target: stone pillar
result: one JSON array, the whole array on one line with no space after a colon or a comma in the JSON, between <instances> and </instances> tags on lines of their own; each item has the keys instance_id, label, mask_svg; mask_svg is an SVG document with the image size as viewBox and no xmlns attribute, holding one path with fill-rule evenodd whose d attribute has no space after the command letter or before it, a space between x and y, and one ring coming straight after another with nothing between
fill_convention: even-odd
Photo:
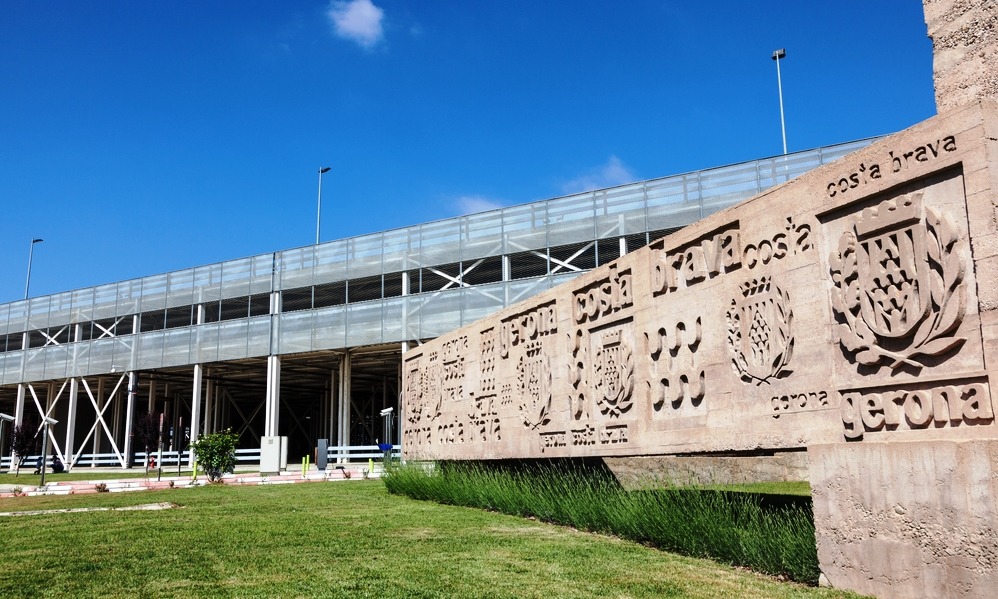
<instances>
[{"instance_id":1,"label":"stone pillar","mask_svg":"<svg viewBox=\"0 0 998 599\"><path fill-rule=\"evenodd\" d=\"M993 525L998 516L998 440L970 440L966 441L882 442L819 445L808 447L810 478L819 559L823 573L831 585L883 598L932 597L991 598L998 587L998 534Z\"/></svg>"},{"instance_id":2,"label":"stone pillar","mask_svg":"<svg viewBox=\"0 0 998 599\"><path fill-rule=\"evenodd\" d=\"M998 98L998 70L995 66L998 62L998 3L987 1L923 0L926 24L933 47L933 73L937 110L940 114L957 107L975 103L981 100Z\"/></svg>"}]
</instances>

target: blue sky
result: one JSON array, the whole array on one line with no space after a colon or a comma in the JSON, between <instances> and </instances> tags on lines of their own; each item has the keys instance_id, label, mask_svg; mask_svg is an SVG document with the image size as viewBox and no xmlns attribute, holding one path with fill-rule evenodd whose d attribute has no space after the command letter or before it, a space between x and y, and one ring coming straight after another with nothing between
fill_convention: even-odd
<instances>
[{"instance_id":1,"label":"blue sky","mask_svg":"<svg viewBox=\"0 0 998 599\"><path fill-rule=\"evenodd\" d=\"M0 199L6 234L0 237L0 303L22 298L31 237L46 239L35 250L31 294L47 294L310 244L315 236L317 168L332 166L323 179L323 241L600 187L775 155L782 152L774 49L788 48L781 65L790 152L901 130L935 114L930 52L920 1L911 0L763 3L736 1L446 1L358 0L346 1L62 2L10 0L0 18Z\"/></svg>"}]
</instances>

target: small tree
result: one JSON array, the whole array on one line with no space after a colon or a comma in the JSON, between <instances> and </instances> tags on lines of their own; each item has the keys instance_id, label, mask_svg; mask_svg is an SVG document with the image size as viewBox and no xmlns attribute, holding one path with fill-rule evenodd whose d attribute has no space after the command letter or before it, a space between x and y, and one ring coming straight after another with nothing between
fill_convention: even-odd
<instances>
[{"instance_id":1,"label":"small tree","mask_svg":"<svg viewBox=\"0 0 998 599\"><path fill-rule=\"evenodd\" d=\"M21 425L14 426L10 434L8 448L12 454L17 456L15 471L15 477L19 475L20 468L33 450L37 448L39 443L38 426L32 419L25 418Z\"/></svg>"},{"instance_id":2,"label":"small tree","mask_svg":"<svg viewBox=\"0 0 998 599\"><path fill-rule=\"evenodd\" d=\"M206 434L202 436L190 446L194 452L198 467L208 478L210 482L219 482L224 474L233 472L236 462L236 445L239 437L228 429L226 431Z\"/></svg>"},{"instance_id":3,"label":"small tree","mask_svg":"<svg viewBox=\"0 0 998 599\"><path fill-rule=\"evenodd\" d=\"M150 451L157 446L159 431L159 415L152 412L148 412L136 420L134 432L136 440L146 454L145 465L146 471L148 474L150 455Z\"/></svg>"}]
</instances>

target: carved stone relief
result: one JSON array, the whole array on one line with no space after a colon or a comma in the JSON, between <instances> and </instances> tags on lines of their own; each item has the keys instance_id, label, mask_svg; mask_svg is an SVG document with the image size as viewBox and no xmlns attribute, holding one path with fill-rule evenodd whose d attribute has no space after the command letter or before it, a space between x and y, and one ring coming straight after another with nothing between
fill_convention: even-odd
<instances>
[{"instance_id":1,"label":"carved stone relief","mask_svg":"<svg viewBox=\"0 0 998 599\"><path fill-rule=\"evenodd\" d=\"M788 366L792 358L794 345L793 327L793 314L788 293L772 283L771 277L762 277L740 285L740 296L732 300L731 307L726 314L728 346L734 368L742 380L760 385L773 379L788 376L792 371Z\"/></svg>"},{"instance_id":2,"label":"carved stone relief","mask_svg":"<svg viewBox=\"0 0 998 599\"><path fill-rule=\"evenodd\" d=\"M990 424L994 422L994 411L987 381L983 379L975 382L966 382L928 389L883 389L842 392L841 413L845 439L862 440L865 433L906 429L911 430L969 425Z\"/></svg>"},{"instance_id":3,"label":"carved stone relief","mask_svg":"<svg viewBox=\"0 0 998 599\"><path fill-rule=\"evenodd\" d=\"M867 209L839 239L837 250L829 257L833 284L831 302L838 324L835 328L843 352L855 362L878 370L886 365L893 372L903 366L922 368L928 358L943 357L960 347L967 339L954 335L965 314L966 291L963 285L965 241L961 239L960 231L947 216L923 205L921 191L881 202L877 207Z\"/></svg>"},{"instance_id":4,"label":"carved stone relief","mask_svg":"<svg viewBox=\"0 0 998 599\"><path fill-rule=\"evenodd\" d=\"M497 392L496 371L498 335L495 328L489 328L480 333L479 339L480 359L480 373L478 393L474 396L474 406L468 415L472 441L490 442L501 440L501 423L499 415L499 401Z\"/></svg>"},{"instance_id":5,"label":"carved stone relief","mask_svg":"<svg viewBox=\"0 0 998 599\"><path fill-rule=\"evenodd\" d=\"M546 346L557 332L556 303L550 302L523 313L503 319L498 329L497 352L500 366L499 370L511 378L515 373L515 384L508 377L499 390L499 407L514 407L525 427L530 430L536 430L549 423L552 406L552 375L549 355L551 350ZM495 378L489 381L495 389ZM483 360L483 368L487 367Z\"/></svg>"},{"instance_id":6,"label":"carved stone relief","mask_svg":"<svg viewBox=\"0 0 998 599\"><path fill-rule=\"evenodd\" d=\"M698 317L689 324L682 320L673 325L662 327L653 333L644 333L648 354L652 362L652 377L649 383L654 411L661 412L665 406L677 411L685 405L699 407L706 394L705 374L699 363L698 352L703 335L701 318Z\"/></svg>"}]
</instances>

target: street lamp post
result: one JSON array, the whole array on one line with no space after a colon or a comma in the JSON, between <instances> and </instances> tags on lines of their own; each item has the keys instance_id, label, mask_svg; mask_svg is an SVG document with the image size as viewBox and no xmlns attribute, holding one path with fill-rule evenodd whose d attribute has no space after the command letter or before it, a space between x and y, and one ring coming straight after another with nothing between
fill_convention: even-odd
<instances>
[{"instance_id":1,"label":"street lamp post","mask_svg":"<svg viewBox=\"0 0 998 599\"><path fill-rule=\"evenodd\" d=\"M320 244L321 205L321 197L322 175L332 169L329 167L321 167L318 171L318 190L317 213L316 238L316 245Z\"/></svg>"},{"instance_id":2,"label":"street lamp post","mask_svg":"<svg viewBox=\"0 0 998 599\"><path fill-rule=\"evenodd\" d=\"M33 248L35 244L44 241L40 238L32 238L29 248L29 258L27 272L26 284L24 297L25 301L28 298L32 265L33 253Z\"/></svg>"},{"instance_id":3,"label":"street lamp post","mask_svg":"<svg viewBox=\"0 0 998 599\"><path fill-rule=\"evenodd\" d=\"M780 68L780 59L785 58L786 54L785 47L772 52L772 58L776 63L778 79L778 84L780 111L783 148L783 154L787 155L787 147L785 127L781 77Z\"/></svg>"}]
</instances>

